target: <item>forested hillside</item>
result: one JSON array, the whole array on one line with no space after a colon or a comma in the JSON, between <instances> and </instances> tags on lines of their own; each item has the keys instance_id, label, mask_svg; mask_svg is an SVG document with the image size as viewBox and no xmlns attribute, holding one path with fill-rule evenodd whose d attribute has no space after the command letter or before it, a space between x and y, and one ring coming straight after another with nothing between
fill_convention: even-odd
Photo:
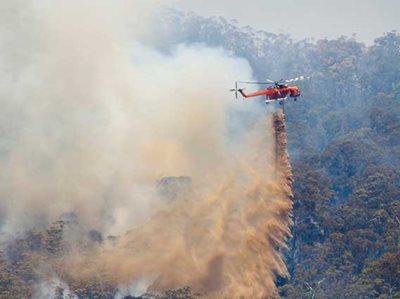
<instances>
[{"instance_id":1,"label":"forested hillside","mask_svg":"<svg viewBox=\"0 0 400 299\"><path fill-rule=\"evenodd\" d=\"M286 116L289 138L289 147L295 178L294 219L293 234L286 255L291 278L277 280L283 298L381 298L400 298L400 70L400 35L395 32L386 33L376 39L373 45L367 46L353 37L344 37L334 40L310 40L294 41L288 36L268 33L268 28L261 32L248 27L242 28L234 21L228 21L222 18L203 18L195 15L170 12L163 25L165 40L158 46L168 52L170 45L181 43L199 43L222 48L248 60L258 80L288 78L300 75L312 76L311 80L300 83L303 94L299 101L286 103Z\"/></svg>"},{"instance_id":2,"label":"forested hillside","mask_svg":"<svg viewBox=\"0 0 400 299\"><path fill-rule=\"evenodd\" d=\"M400 35L396 32L388 32L377 38L373 45L368 46L357 41L357 37L342 37L335 40L308 40L296 41L287 35L268 33L268 28L258 31L249 27L240 27L237 22L218 17L208 18L169 10L156 18L154 24L157 39L146 36L142 41L166 53L173 53L176 45L185 44L223 48L230 56L246 58L253 70L255 79L259 80L289 78L304 75L312 79L298 83L303 95L295 102L290 100L285 104L289 151L294 175L294 202L292 236L284 253L290 277L276 277L276 283L282 298L400 298ZM84 232L75 213L67 213L47 229L26 231L14 236L2 236L0 256L0 298L36 298L56 290L55 298L119 298L184 299L197 298L199 294L193 294L189 286L156 295L149 294L138 297L120 292L118 281L105 267L94 276L81 266L76 277L67 272L64 253L78 252L88 259L102 248L113 247L119 240L119 236L106 236L94 229ZM159 181L159 187L172 198L178 193L180 184L190 188L191 178L181 177L182 182L172 181L179 186L164 186L165 180ZM48 284L40 272L47 273L45 267L51 264L59 277L46 277L53 285ZM260 110L273 111L276 107L271 104L268 109L260 99ZM217 86L227 91L233 86ZM207 67L213 73L213 64ZM38 166L45 168L47 164L43 163ZM208 123L199 122L203 127ZM216 258L215 269L219 265ZM242 80L252 78L236 78Z\"/></svg>"}]
</instances>

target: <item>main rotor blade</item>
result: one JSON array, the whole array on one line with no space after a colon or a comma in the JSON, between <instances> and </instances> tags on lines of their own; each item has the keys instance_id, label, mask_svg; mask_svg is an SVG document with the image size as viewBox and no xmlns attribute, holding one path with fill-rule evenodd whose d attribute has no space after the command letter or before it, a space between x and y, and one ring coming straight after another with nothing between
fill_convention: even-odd
<instances>
[{"instance_id":1,"label":"main rotor blade","mask_svg":"<svg viewBox=\"0 0 400 299\"><path fill-rule=\"evenodd\" d=\"M290 79L283 81L286 83L294 82L304 80L311 78L312 77L308 77L300 76L292 79Z\"/></svg>"},{"instance_id":2,"label":"main rotor blade","mask_svg":"<svg viewBox=\"0 0 400 299\"><path fill-rule=\"evenodd\" d=\"M244 81L237 81L238 83L249 84L256 84L263 85L270 84L274 84L274 82L260 82Z\"/></svg>"}]
</instances>

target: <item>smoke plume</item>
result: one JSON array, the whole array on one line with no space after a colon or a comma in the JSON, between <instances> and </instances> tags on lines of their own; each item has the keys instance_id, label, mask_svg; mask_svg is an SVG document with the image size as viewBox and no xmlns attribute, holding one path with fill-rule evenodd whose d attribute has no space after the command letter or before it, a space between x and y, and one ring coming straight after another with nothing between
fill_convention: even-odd
<instances>
[{"instance_id":1,"label":"smoke plume","mask_svg":"<svg viewBox=\"0 0 400 299\"><path fill-rule=\"evenodd\" d=\"M3 50L0 56L0 178L0 213L3 220L1 227L3 237L25 229L45 227L65 213L75 213L85 230L96 229L104 235L117 234L121 236L116 245L82 253L71 252L53 265L53 271L68 284L102 272L111 285L120 286L144 283L149 290L157 292L186 285L211 298L260 298L276 294L274 279L276 274L286 275L285 266L278 249L283 246L289 233L290 195L289 165L276 167L275 161L282 161L281 149L277 152L272 117L260 117L260 106L232 100L227 90L236 78L251 78L251 71L246 61L231 56L220 49L212 49L202 46L179 46L169 54L163 54L140 42L146 33L146 25L158 5L156 1L20 1L2 1L0 13L0 44ZM156 187L161 178L173 176L190 177L191 189L172 200L167 200Z\"/></svg>"}]
</instances>

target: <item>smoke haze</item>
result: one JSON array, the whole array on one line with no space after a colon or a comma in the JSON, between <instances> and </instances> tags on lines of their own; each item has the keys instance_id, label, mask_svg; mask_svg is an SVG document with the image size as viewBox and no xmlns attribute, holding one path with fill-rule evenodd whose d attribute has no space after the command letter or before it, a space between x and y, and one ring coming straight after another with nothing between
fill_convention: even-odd
<instances>
[{"instance_id":1,"label":"smoke haze","mask_svg":"<svg viewBox=\"0 0 400 299\"><path fill-rule=\"evenodd\" d=\"M0 55L0 135L0 209L3 235L12 235L25 229L45 227L65 213L75 213L84 229L98 229L104 234L121 234L121 240L116 246L90 253L90 258L72 252L52 269L67 282L83 275L89 276L101 271L109 273L114 285L128 285L145 281L150 290L159 291L188 284L209 297L245 295L255 299L275 292L274 273L285 274L286 270L277 248L283 246L289 232L290 188L286 181L276 175L274 138L271 119L260 118L257 106L233 100L227 90L236 78L251 78L251 71L246 61L232 57L220 49L211 49L201 46L180 46L167 56L141 43L149 19L159 3L140 1L21 1L1 2L0 45L3 50ZM164 176L191 176L193 193L168 204L156 190L157 181ZM254 119L252 126L236 115L242 114Z\"/></svg>"}]
</instances>

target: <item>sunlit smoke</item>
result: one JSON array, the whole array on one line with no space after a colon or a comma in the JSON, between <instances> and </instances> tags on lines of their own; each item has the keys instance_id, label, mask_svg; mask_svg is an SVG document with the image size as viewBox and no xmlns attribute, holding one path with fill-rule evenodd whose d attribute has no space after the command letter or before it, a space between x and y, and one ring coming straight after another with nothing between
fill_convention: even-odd
<instances>
[{"instance_id":1,"label":"sunlit smoke","mask_svg":"<svg viewBox=\"0 0 400 299\"><path fill-rule=\"evenodd\" d=\"M163 54L141 43L149 17L158 6L156 1L20 1L2 1L0 44L3 50L0 55L0 134L0 211L3 221L1 228L4 234L13 235L16 231L45 226L66 213L74 213L85 230L96 229L105 234L120 234L122 239L113 247L92 252L89 258L78 253L64 258L70 267L53 268L66 281L82 275L90 276L102 269L109 272L113 285L141 285L146 281L150 290L157 291L188 285L210 297L226 296L233 298L240 295L256 298L275 293L274 273L285 274L285 267L277 248L283 246L288 232L290 206L287 183L277 174L275 164L275 139L270 118L260 118L260 107L249 102L234 101L228 90L237 78L251 78L251 71L246 61L231 56L222 50L199 46L179 46L169 54ZM157 182L167 176L183 176L191 178L191 192L169 202L157 191Z\"/></svg>"},{"instance_id":2,"label":"sunlit smoke","mask_svg":"<svg viewBox=\"0 0 400 299\"><path fill-rule=\"evenodd\" d=\"M12 231L32 226L39 221L47 223L56 219L64 212L76 212L81 220L93 226L110 226L110 221L124 230L123 218L130 217L132 222L147 215L153 199L154 182L162 175L177 174L195 175L192 171L202 171L192 165L197 163L205 168L217 161L223 152L225 112L231 100L223 87L229 85L236 74L250 72L244 61L226 57L222 51L203 48L179 48L169 57L141 45L133 39L125 39L127 30L122 30L124 23L111 14L118 10L107 11L114 6L107 1L86 2L61 1L56 4L41 2L19 7L17 3L8 3L10 15L16 8L22 19L4 24L13 36L11 44L4 41L5 50L2 54L1 125L2 129L1 160L1 208L6 218L5 228ZM135 17L140 13L133 11ZM130 215L123 215L128 210Z\"/></svg>"}]
</instances>

